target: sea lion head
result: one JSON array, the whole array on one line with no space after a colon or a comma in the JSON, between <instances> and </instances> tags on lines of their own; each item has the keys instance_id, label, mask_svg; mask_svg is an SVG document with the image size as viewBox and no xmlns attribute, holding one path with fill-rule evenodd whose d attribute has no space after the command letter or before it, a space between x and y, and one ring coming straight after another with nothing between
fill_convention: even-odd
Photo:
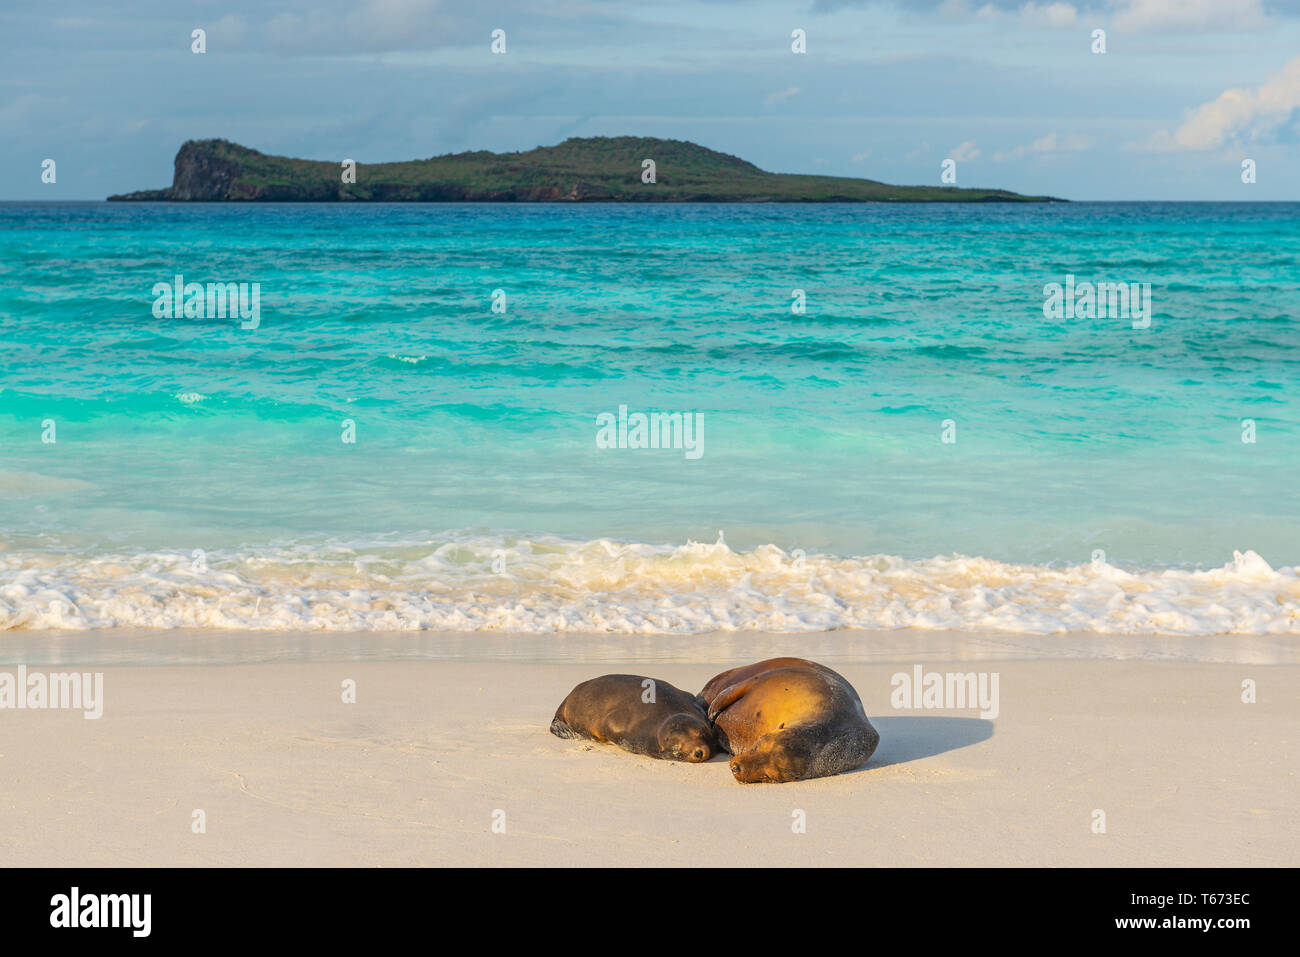
<instances>
[{"instance_id":1,"label":"sea lion head","mask_svg":"<svg viewBox=\"0 0 1300 957\"><path fill-rule=\"evenodd\" d=\"M712 728L707 721L698 716L679 712L669 717L661 724L658 734L660 748L666 757L677 760L695 763L708 761L717 750L716 738Z\"/></svg>"},{"instance_id":2,"label":"sea lion head","mask_svg":"<svg viewBox=\"0 0 1300 957\"><path fill-rule=\"evenodd\" d=\"M766 735L758 740L752 749L732 757L729 766L736 780L743 783L775 783L801 780L810 776L809 771L814 748L798 730L789 729Z\"/></svg>"}]
</instances>

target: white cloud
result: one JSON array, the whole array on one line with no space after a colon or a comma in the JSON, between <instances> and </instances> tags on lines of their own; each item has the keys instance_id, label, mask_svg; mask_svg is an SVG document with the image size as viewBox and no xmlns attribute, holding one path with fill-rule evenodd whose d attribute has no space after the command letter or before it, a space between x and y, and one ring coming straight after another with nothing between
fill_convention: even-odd
<instances>
[{"instance_id":1,"label":"white cloud","mask_svg":"<svg viewBox=\"0 0 1300 957\"><path fill-rule=\"evenodd\" d=\"M958 146L949 152L948 157L958 162L963 162L975 160L981 155L981 151L977 149L974 141L964 141Z\"/></svg>"},{"instance_id":2,"label":"white cloud","mask_svg":"<svg viewBox=\"0 0 1300 957\"><path fill-rule=\"evenodd\" d=\"M1050 27L1064 27L1074 25L1078 18L1078 11L1074 5L1066 2L1053 2L1042 4L1028 2L1020 10L1020 18L1029 24Z\"/></svg>"},{"instance_id":3,"label":"white cloud","mask_svg":"<svg viewBox=\"0 0 1300 957\"><path fill-rule=\"evenodd\" d=\"M785 90L771 93L764 100L764 105L772 105L786 100L801 93L801 88L797 87L790 87Z\"/></svg>"},{"instance_id":4,"label":"white cloud","mask_svg":"<svg viewBox=\"0 0 1300 957\"><path fill-rule=\"evenodd\" d=\"M872 152L871 148L853 155L852 160L853 163L859 163L864 161L869 158Z\"/></svg>"},{"instance_id":5,"label":"white cloud","mask_svg":"<svg viewBox=\"0 0 1300 957\"><path fill-rule=\"evenodd\" d=\"M1263 7L1262 0L1112 0L1113 24L1119 30L1132 33L1174 30L1185 31L1221 30L1242 31L1258 30L1267 26L1270 20Z\"/></svg>"},{"instance_id":6,"label":"white cloud","mask_svg":"<svg viewBox=\"0 0 1300 957\"><path fill-rule=\"evenodd\" d=\"M1300 55L1285 63L1283 68L1255 88L1234 88L1226 90L1215 99L1188 111L1181 125L1171 133L1166 130L1157 131L1144 143L1129 144L1129 149L1148 152L1201 151L1212 150L1233 142L1258 140L1267 137L1290 119L1294 112L1300 108Z\"/></svg>"},{"instance_id":7,"label":"white cloud","mask_svg":"<svg viewBox=\"0 0 1300 957\"><path fill-rule=\"evenodd\" d=\"M1012 150L995 152L994 160L999 162L1024 158L1026 156L1080 151L1089 149L1095 145L1095 139L1085 134L1070 134L1060 137L1054 131L1026 145L1018 146Z\"/></svg>"},{"instance_id":8,"label":"white cloud","mask_svg":"<svg viewBox=\"0 0 1300 957\"><path fill-rule=\"evenodd\" d=\"M424 49L438 45L434 40L446 41L445 34L456 25L450 13L442 9L440 0L362 0L347 11L323 8L312 9L303 14L288 12L279 13L266 24L265 32L272 46L286 52L339 52L374 51L419 48ZM488 37L484 33L482 43L486 47Z\"/></svg>"},{"instance_id":9,"label":"white cloud","mask_svg":"<svg viewBox=\"0 0 1300 957\"><path fill-rule=\"evenodd\" d=\"M1028 0L1024 2L965 0L943 0L936 9L939 15L948 19L971 17L987 21L1018 19L1026 26L1045 28L1073 28L1086 21L1093 26L1112 28L1130 34L1160 32L1195 32L1214 31L1247 32L1267 29L1277 21L1266 8L1264 0L1094 0L1088 3L1074 3L1067 0Z\"/></svg>"},{"instance_id":10,"label":"white cloud","mask_svg":"<svg viewBox=\"0 0 1300 957\"><path fill-rule=\"evenodd\" d=\"M1061 0L1049 0L1045 3L1034 0L1017 5L1000 4L991 2L973 3L968 0L943 0L938 9L939 14L948 20L971 16L981 20L990 21L1006 18L1018 18L1027 25L1039 27L1058 27L1071 26L1077 22L1079 12L1075 4Z\"/></svg>"}]
</instances>

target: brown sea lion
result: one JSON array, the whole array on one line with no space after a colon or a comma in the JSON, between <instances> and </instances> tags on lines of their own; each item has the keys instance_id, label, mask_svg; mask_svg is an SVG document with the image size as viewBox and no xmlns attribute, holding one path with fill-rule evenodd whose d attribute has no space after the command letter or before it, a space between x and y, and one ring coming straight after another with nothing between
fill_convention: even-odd
<instances>
[{"instance_id":1,"label":"brown sea lion","mask_svg":"<svg viewBox=\"0 0 1300 957\"><path fill-rule=\"evenodd\" d=\"M739 782L785 782L838 774L864 765L877 747L880 737L867 718L858 694L841 675L815 662L784 656L733 669L715 676L700 693L707 704L707 717L715 725L719 746L733 755L729 767Z\"/></svg>"},{"instance_id":2,"label":"brown sea lion","mask_svg":"<svg viewBox=\"0 0 1300 957\"><path fill-rule=\"evenodd\" d=\"M719 750L715 733L706 716L702 700L663 681L633 675L613 674L588 680L575 687L558 708L550 727L551 733L562 738L582 737L615 744L626 750L656 758L693 762L707 761Z\"/></svg>"}]
</instances>

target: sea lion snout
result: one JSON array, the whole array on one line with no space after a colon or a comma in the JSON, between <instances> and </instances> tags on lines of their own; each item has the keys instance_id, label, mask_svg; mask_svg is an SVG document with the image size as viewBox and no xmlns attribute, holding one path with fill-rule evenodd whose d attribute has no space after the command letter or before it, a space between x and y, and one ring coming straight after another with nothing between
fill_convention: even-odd
<instances>
[{"instance_id":1,"label":"sea lion snout","mask_svg":"<svg viewBox=\"0 0 1300 957\"><path fill-rule=\"evenodd\" d=\"M551 733L563 738L585 738L613 744L631 752L667 760L697 762L707 761L719 750L715 732L697 698L661 680L638 675L610 674L587 680L576 686L559 706L551 726Z\"/></svg>"},{"instance_id":2,"label":"sea lion snout","mask_svg":"<svg viewBox=\"0 0 1300 957\"><path fill-rule=\"evenodd\" d=\"M808 778L809 763L803 749L807 745L792 734L780 735L770 735L760 740L753 749L733 757L728 765L734 777L739 783L783 783Z\"/></svg>"},{"instance_id":3,"label":"sea lion snout","mask_svg":"<svg viewBox=\"0 0 1300 957\"><path fill-rule=\"evenodd\" d=\"M696 743L693 747L689 744L679 748L672 749L669 753L676 759L692 763L703 763L711 759L713 753L708 744Z\"/></svg>"},{"instance_id":4,"label":"sea lion snout","mask_svg":"<svg viewBox=\"0 0 1300 957\"><path fill-rule=\"evenodd\" d=\"M827 667L802 658L782 657L730 669L713 677L700 692L722 748L735 756L728 763L735 780L744 783L797 781L837 774L864 766L880 740L867 719L858 694L845 678Z\"/></svg>"},{"instance_id":5,"label":"sea lion snout","mask_svg":"<svg viewBox=\"0 0 1300 957\"><path fill-rule=\"evenodd\" d=\"M716 738L712 727L705 721L694 715L682 713L674 715L665 721L660 730L660 742L665 751L679 760L695 763L708 761L717 750Z\"/></svg>"}]
</instances>

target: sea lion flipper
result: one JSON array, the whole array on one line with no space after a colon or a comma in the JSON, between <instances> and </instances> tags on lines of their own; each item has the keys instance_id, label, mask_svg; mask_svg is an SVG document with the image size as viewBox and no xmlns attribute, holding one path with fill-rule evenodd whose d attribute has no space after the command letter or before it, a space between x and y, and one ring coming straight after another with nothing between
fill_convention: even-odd
<instances>
[{"instance_id":1,"label":"sea lion flipper","mask_svg":"<svg viewBox=\"0 0 1300 957\"><path fill-rule=\"evenodd\" d=\"M719 714L738 700L748 691L752 684L752 680L737 683L724 688L714 696L708 707L708 719L713 722Z\"/></svg>"},{"instance_id":2,"label":"sea lion flipper","mask_svg":"<svg viewBox=\"0 0 1300 957\"><path fill-rule=\"evenodd\" d=\"M698 694L706 703L705 707L707 711L707 702L711 701L718 693L733 682L733 676L742 669L738 667L729 669L714 676Z\"/></svg>"},{"instance_id":3,"label":"sea lion flipper","mask_svg":"<svg viewBox=\"0 0 1300 957\"><path fill-rule=\"evenodd\" d=\"M866 765L880 740L868 721L858 693L844 677L816 662L792 658L775 658L720 674L706 684L703 694L710 702L708 713L721 746L733 755L729 765L735 780L745 783L794 781L833 775Z\"/></svg>"}]
</instances>

